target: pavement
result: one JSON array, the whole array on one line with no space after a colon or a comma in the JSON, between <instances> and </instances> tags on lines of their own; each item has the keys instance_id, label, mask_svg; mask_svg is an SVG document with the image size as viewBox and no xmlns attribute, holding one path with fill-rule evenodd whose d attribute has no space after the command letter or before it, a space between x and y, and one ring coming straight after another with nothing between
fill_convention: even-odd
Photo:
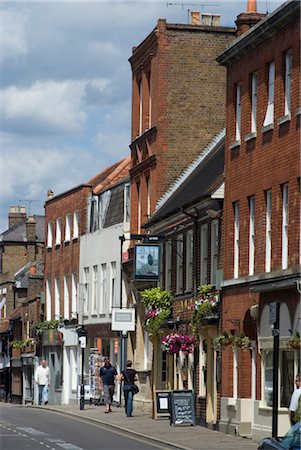
<instances>
[{"instance_id":1,"label":"pavement","mask_svg":"<svg viewBox=\"0 0 301 450\"><path fill-rule=\"evenodd\" d=\"M136 410L130 418L125 416L124 409L115 407L111 414L104 414L105 409L104 406L86 405L84 410L80 410L79 406L63 405L48 405L46 406L29 406L36 408L41 408L56 412L98 424L123 433L142 438L149 441L175 449L188 450L257 450L257 443L251 440L238 437L211 430L201 426L171 426L168 418L152 419L150 415Z\"/></svg>"}]
</instances>

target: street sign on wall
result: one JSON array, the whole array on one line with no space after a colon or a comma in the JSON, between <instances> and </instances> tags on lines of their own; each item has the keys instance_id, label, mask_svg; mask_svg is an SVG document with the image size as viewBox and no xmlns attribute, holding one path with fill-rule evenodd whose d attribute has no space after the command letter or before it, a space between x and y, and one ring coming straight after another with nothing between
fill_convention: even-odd
<instances>
[{"instance_id":1,"label":"street sign on wall","mask_svg":"<svg viewBox=\"0 0 301 450\"><path fill-rule=\"evenodd\" d=\"M133 308L125 308L121 309L113 308L112 311L112 323L111 327L112 331L125 331L123 332L131 331L135 331L135 309Z\"/></svg>"}]
</instances>

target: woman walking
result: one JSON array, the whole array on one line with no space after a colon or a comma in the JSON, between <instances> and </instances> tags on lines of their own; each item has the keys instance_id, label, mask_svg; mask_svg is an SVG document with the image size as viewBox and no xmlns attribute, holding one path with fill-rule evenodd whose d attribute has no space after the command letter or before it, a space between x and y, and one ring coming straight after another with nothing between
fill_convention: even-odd
<instances>
[{"instance_id":1,"label":"woman walking","mask_svg":"<svg viewBox=\"0 0 301 450\"><path fill-rule=\"evenodd\" d=\"M138 380L138 374L136 370L132 368L132 362L131 360L127 360L125 369L121 371L121 381L123 381L123 388L125 404L125 412L127 417L131 417L132 416L133 404L133 394L134 382Z\"/></svg>"}]
</instances>

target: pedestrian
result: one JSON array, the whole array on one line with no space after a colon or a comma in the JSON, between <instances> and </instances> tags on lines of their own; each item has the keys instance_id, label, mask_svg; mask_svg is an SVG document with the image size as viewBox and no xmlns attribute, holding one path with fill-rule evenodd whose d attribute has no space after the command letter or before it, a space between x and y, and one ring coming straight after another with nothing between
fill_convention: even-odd
<instances>
[{"instance_id":1,"label":"pedestrian","mask_svg":"<svg viewBox=\"0 0 301 450\"><path fill-rule=\"evenodd\" d=\"M135 383L134 382L138 380L138 374L136 370L132 368L132 361L127 359L126 363L126 367L125 369L121 371L120 381L123 381L123 388L125 404L125 412L127 417L131 417L132 416L133 404L133 394L134 396L133 388Z\"/></svg>"},{"instance_id":2,"label":"pedestrian","mask_svg":"<svg viewBox=\"0 0 301 450\"><path fill-rule=\"evenodd\" d=\"M112 366L108 357L104 358L104 365L99 370L99 376L101 380L102 384L102 388L104 396L104 401L106 408L105 413L113 412L111 408L114 393L115 383L115 379L117 372L116 368Z\"/></svg>"},{"instance_id":3,"label":"pedestrian","mask_svg":"<svg viewBox=\"0 0 301 450\"><path fill-rule=\"evenodd\" d=\"M48 389L50 385L50 373L49 368L47 365L46 360L47 359L43 358L40 363L40 364L36 370L35 375L35 381L38 385L38 386L39 397L38 402L41 406L43 399L46 406L48 403Z\"/></svg>"},{"instance_id":4,"label":"pedestrian","mask_svg":"<svg viewBox=\"0 0 301 450\"><path fill-rule=\"evenodd\" d=\"M300 421L300 417L301 399L300 394L301 396L301 383L300 376L301 375L297 374L295 380L296 388L293 393L291 397L289 408L290 418L291 425L293 425L299 421Z\"/></svg>"}]
</instances>

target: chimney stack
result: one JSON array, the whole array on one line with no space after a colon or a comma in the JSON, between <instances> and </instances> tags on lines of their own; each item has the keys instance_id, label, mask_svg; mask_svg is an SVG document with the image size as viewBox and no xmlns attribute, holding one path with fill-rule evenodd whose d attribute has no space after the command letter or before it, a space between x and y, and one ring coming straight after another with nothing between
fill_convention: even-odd
<instances>
[{"instance_id":1,"label":"chimney stack","mask_svg":"<svg viewBox=\"0 0 301 450\"><path fill-rule=\"evenodd\" d=\"M26 222L26 229L27 249L27 261L34 261L36 258L36 252L35 247L36 247L35 243L36 239L36 222L34 216L29 216Z\"/></svg>"},{"instance_id":2,"label":"chimney stack","mask_svg":"<svg viewBox=\"0 0 301 450\"><path fill-rule=\"evenodd\" d=\"M10 206L9 210L8 219L9 228L15 227L14 226L22 223L26 220L27 216L26 211L26 207L24 206L20 206L16 205L18 206Z\"/></svg>"},{"instance_id":3,"label":"chimney stack","mask_svg":"<svg viewBox=\"0 0 301 450\"><path fill-rule=\"evenodd\" d=\"M247 12L245 13L241 13L241 14L237 16L237 18L235 22L237 26L237 36L239 36L244 33L246 32L257 23L266 17L266 14L257 12L257 1L255 0L248 0L247 3Z\"/></svg>"}]
</instances>

